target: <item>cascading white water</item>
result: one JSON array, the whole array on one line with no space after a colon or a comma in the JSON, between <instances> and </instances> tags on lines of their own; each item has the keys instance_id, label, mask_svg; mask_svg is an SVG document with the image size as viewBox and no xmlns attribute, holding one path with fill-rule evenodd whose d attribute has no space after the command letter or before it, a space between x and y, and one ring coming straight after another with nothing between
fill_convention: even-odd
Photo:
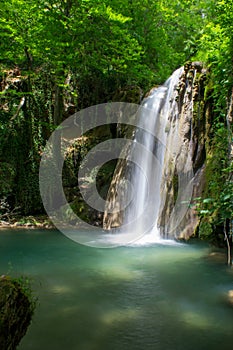
<instances>
[{"instance_id":1,"label":"cascading white water","mask_svg":"<svg viewBox=\"0 0 233 350\"><path fill-rule=\"evenodd\" d=\"M138 125L135 133L133 146L130 151L131 153L130 158L132 162L128 169L126 178L130 182L129 193L126 193L126 198L133 198L124 213L122 230L133 233L135 237L140 238L138 243L153 242L159 240L159 232L157 228L157 222L160 205L161 179L162 177L164 157L166 148L166 139L167 137L166 128L169 122L169 115L171 110L178 115L178 109L176 101L174 99L174 91L181 75L183 72L183 67L174 72L164 85L159 87L152 92L143 102ZM130 193L130 188L134 192Z\"/></svg>"},{"instance_id":2,"label":"cascading white water","mask_svg":"<svg viewBox=\"0 0 233 350\"><path fill-rule=\"evenodd\" d=\"M197 95L197 90L202 83L196 77L196 71L205 74L200 63L194 62L176 70L163 86L154 89L144 101L136 114L135 129L134 137L122 151L122 156L118 164L110 187L104 219L104 229L110 230L116 241L123 244L139 244L143 245L157 242L164 243L164 239L172 238L174 244L174 238L188 238L194 231L198 223L198 218L195 211L190 205L192 198L200 196L204 185L204 148L203 143L204 135L199 136L195 128L195 119L193 107L193 103L204 96ZM195 164L195 174L192 168Z\"/></svg>"}]
</instances>

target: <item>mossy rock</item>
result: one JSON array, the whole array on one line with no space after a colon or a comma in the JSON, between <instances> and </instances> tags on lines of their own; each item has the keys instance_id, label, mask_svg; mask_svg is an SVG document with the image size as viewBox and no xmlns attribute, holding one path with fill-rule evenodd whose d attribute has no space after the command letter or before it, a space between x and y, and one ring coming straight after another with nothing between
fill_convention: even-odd
<instances>
[{"instance_id":1,"label":"mossy rock","mask_svg":"<svg viewBox=\"0 0 233 350\"><path fill-rule=\"evenodd\" d=\"M12 279L6 276L2 276L0 279L0 350L15 350L20 341L26 333L28 327L31 321L34 310L35 304L34 300L30 296L30 291L27 284L20 282L20 280Z\"/></svg>"},{"instance_id":2,"label":"mossy rock","mask_svg":"<svg viewBox=\"0 0 233 350\"><path fill-rule=\"evenodd\" d=\"M140 87L135 85L130 85L132 86L126 86L117 90L113 96L112 101L115 102L122 102L131 103L140 104L143 94L143 92Z\"/></svg>"}]
</instances>

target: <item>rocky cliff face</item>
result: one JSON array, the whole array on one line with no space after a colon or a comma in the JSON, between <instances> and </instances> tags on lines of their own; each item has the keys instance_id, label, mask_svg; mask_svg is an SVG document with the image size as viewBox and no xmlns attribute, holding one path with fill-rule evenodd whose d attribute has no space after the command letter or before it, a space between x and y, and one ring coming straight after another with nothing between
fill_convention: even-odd
<instances>
[{"instance_id":1,"label":"rocky cliff face","mask_svg":"<svg viewBox=\"0 0 233 350\"><path fill-rule=\"evenodd\" d=\"M194 208L187 203L187 197L185 203L182 203L182 192L186 191L186 187L183 182L187 176L187 172L191 172L192 183L190 187L192 191L188 197L190 197L190 204L192 203L191 198L195 198L200 197L204 188L205 177L206 142L210 124L210 111L211 105L205 102L205 87L207 78L206 71L200 62L187 63L184 67L184 71L174 93L174 98L177 102L178 108L178 114L175 109L171 111L168 122L167 130L168 134L167 139L167 151L165 155L161 188L161 197L160 212L158 222L162 236L166 237L168 231L170 236L175 236L186 239L194 233L199 221ZM177 210L181 212L183 217L177 218L175 213L177 204L176 200L179 206L184 207L184 212ZM188 205L188 211L185 210Z\"/></svg>"},{"instance_id":2,"label":"rocky cliff face","mask_svg":"<svg viewBox=\"0 0 233 350\"><path fill-rule=\"evenodd\" d=\"M175 108L170 109L166 127L167 139L167 143L162 172L161 197L158 225L160 229L161 236L174 236L185 239L189 237L194 233L198 223L198 219L194 207L182 202L182 191L185 191L184 183L188 176L192 175L191 193L189 193L190 200L201 195L205 184L205 170L206 148L211 121L211 102L207 98L208 92L206 87L207 83L207 73L203 66L200 62L192 62L185 64L183 72L173 92L171 100L173 107L175 101ZM109 190L108 199L109 203L108 208L115 208L115 212L108 214L107 209L104 216L104 228L109 229L112 227L117 227L121 225L123 212L121 210L116 189L119 181L124 181L124 176L126 161L119 160L112 183ZM181 207L184 203L186 210L182 213L182 217L176 218L177 205Z\"/></svg>"}]
</instances>

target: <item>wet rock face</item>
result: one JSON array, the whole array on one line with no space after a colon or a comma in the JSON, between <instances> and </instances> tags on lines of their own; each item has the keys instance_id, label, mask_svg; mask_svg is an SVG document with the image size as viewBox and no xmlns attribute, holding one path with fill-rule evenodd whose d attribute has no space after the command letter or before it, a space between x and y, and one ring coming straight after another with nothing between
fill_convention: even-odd
<instances>
[{"instance_id":1,"label":"wet rock face","mask_svg":"<svg viewBox=\"0 0 233 350\"><path fill-rule=\"evenodd\" d=\"M169 121L167 140L167 146L168 150L166 153L163 168L163 175L161 187L161 197L160 214L158 219L158 223L162 236L166 237L168 231L170 236L174 236L186 239L194 233L199 221L194 208L189 208L179 223L169 222L169 220L175 207L177 196L186 189L182 187L182 180L188 170L186 166L188 161L190 164L190 168L193 175L193 191L189 199L201 196L205 183L205 163L206 155L205 142L209 127L208 114L208 107L204 100L205 85L206 79L206 72L201 62L187 63L184 67L184 71L180 79L173 97L177 101L178 107L178 112L171 110Z\"/></svg>"},{"instance_id":2,"label":"wet rock face","mask_svg":"<svg viewBox=\"0 0 233 350\"><path fill-rule=\"evenodd\" d=\"M22 338L26 333L28 327L31 321L32 316L34 309L34 305L25 292L19 282L10 278L11 277L1 276L0 279L0 350L14 350L17 346Z\"/></svg>"},{"instance_id":3,"label":"wet rock face","mask_svg":"<svg viewBox=\"0 0 233 350\"><path fill-rule=\"evenodd\" d=\"M122 208L124 202L125 192L124 190L126 186L125 179L125 173L127 168L127 155L129 151L129 147L126 147L122 152L122 159L119 159L117 164L111 184L108 191L107 200L107 204L105 212L103 218L103 229L109 230L112 228L116 228L120 227L123 223L123 218L124 212Z\"/></svg>"}]
</instances>

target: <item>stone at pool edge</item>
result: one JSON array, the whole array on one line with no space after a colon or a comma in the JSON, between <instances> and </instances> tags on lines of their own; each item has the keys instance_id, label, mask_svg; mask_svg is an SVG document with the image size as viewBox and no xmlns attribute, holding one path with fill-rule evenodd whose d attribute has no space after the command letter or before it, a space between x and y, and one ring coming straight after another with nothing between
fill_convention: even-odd
<instances>
[{"instance_id":1,"label":"stone at pool edge","mask_svg":"<svg viewBox=\"0 0 233 350\"><path fill-rule=\"evenodd\" d=\"M227 295L227 299L231 306L233 307L233 290L229 290Z\"/></svg>"},{"instance_id":2,"label":"stone at pool edge","mask_svg":"<svg viewBox=\"0 0 233 350\"><path fill-rule=\"evenodd\" d=\"M6 229L12 228L12 229L16 228L23 229L23 228L27 229L52 229L55 227L51 224L45 223L39 223L39 222L35 224L33 223L25 223L17 222L11 223L4 221L0 221L0 229Z\"/></svg>"},{"instance_id":3,"label":"stone at pool edge","mask_svg":"<svg viewBox=\"0 0 233 350\"><path fill-rule=\"evenodd\" d=\"M2 275L0 278L0 345L0 349L3 350L11 349L15 349L25 334L31 322L32 316L34 312L34 302L30 299L29 295L25 292L24 287L20 282L8 276Z\"/></svg>"}]
</instances>

